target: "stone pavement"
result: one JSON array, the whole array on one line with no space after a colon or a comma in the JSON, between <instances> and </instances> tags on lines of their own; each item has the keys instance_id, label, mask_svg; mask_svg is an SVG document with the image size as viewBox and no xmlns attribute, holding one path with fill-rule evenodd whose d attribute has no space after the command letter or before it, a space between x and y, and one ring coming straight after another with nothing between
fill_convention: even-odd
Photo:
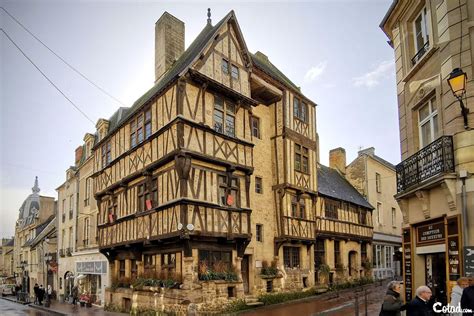
<instances>
[{"instance_id":1,"label":"stone pavement","mask_svg":"<svg viewBox=\"0 0 474 316\"><path fill-rule=\"evenodd\" d=\"M50 315L87 315L110 316L123 316L128 314L104 311L102 307L93 306L89 308L87 307L80 307L80 305L74 305L67 303L61 303L57 301L53 300L49 308L47 308L43 305L40 306L33 303L27 304L30 308L46 312ZM20 304L27 305L24 303L16 300L15 296L5 296L7 297L2 297L3 299Z\"/></svg>"}]
</instances>

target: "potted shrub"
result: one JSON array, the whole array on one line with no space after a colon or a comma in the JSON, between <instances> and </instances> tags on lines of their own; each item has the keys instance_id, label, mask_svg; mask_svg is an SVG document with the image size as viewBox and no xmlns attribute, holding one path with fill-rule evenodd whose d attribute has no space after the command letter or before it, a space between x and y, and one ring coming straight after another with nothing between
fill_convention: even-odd
<instances>
[{"instance_id":1,"label":"potted shrub","mask_svg":"<svg viewBox=\"0 0 474 316\"><path fill-rule=\"evenodd\" d=\"M328 279L331 269L328 264L323 263L318 267L318 271L321 282L319 283L326 283Z\"/></svg>"}]
</instances>

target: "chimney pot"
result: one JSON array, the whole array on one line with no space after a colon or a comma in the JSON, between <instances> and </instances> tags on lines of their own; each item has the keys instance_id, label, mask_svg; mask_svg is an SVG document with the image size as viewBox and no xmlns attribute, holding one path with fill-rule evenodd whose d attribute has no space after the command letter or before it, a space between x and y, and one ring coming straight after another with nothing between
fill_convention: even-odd
<instances>
[{"instance_id":1,"label":"chimney pot","mask_svg":"<svg viewBox=\"0 0 474 316\"><path fill-rule=\"evenodd\" d=\"M344 177L346 173L346 153L344 148L340 147L330 150L329 155L329 162L330 168L331 168L338 170Z\"/></svg>"}]
</instances>

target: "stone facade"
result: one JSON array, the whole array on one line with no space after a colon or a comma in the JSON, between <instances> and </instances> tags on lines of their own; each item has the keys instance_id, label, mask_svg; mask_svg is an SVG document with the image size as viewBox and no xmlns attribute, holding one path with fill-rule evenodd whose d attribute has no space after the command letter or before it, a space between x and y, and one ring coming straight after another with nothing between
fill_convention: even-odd
<instances>
[{"instance_id":1,"label":"stone facade","mask_svg":"<svg viewBox=\"0 0 474 316\"><path fill-rule=\"evenodd\" d=\"M474 4L470 1L397 1L393 3L380 26L390 39L395 55L402 163L397 166L397 199L403 215L403 240L405 275L405 296L409 299L414 297L414 289L423 284L430 285L437 300L446 303L450 297L451 289L457 279L467 272L462 262L462 247L474 245L472 230L474 201L474 132L471 128L474 124L473 53L472 39L474 30L470 27L474 13ZM458 100L453 95L447 81L453 68L461 68L467 75L467 85L463 103L469 110L467 117L469 128L465 128Z\"/></svg>"},{"instance_id":2,"label":"stone facade","mask_svg":"<svg viewBox=\"0 0 474 316\"><path fill-rule=\"evenodd\" d=\"M396 177L395 166L375 154L375 149L372 147L359 151L358 155L347 167L347 179L375 208L373 212L374 231L373 250L373 276L380 279L386 278L401 277L401 256L400 247L402 246L401 231L402 215L398 204L393 196L397 193L396 184Z\"/></svg>"}]
</instances>

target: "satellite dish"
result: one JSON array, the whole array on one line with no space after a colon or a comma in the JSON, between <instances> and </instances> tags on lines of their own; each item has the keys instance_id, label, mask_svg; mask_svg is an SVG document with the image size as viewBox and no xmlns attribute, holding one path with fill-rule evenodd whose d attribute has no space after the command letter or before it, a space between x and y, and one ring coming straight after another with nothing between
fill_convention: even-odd
<instances>
[{"instance_id":1,"label":"satellite dish","mask_svg":"<svg viewBox=\"0 0 474 316\"><path fill-rule=\"evenodd\" d=\"M194 225L190 223L191 224L187 224L186 228L188 229L186 230L193 231L195 227L194 226Z\"/></svg>"},{"instance_id":2,"label":"satellite dish","mask_svg":"<svg viewBox=\"0 0 474 316\"><path fill-rule=\"evenodd\" d=\"M178 225L178 230L182 230L183 229L183 225L184 224L180 223Z\"/></svg>"}]
</instances>

